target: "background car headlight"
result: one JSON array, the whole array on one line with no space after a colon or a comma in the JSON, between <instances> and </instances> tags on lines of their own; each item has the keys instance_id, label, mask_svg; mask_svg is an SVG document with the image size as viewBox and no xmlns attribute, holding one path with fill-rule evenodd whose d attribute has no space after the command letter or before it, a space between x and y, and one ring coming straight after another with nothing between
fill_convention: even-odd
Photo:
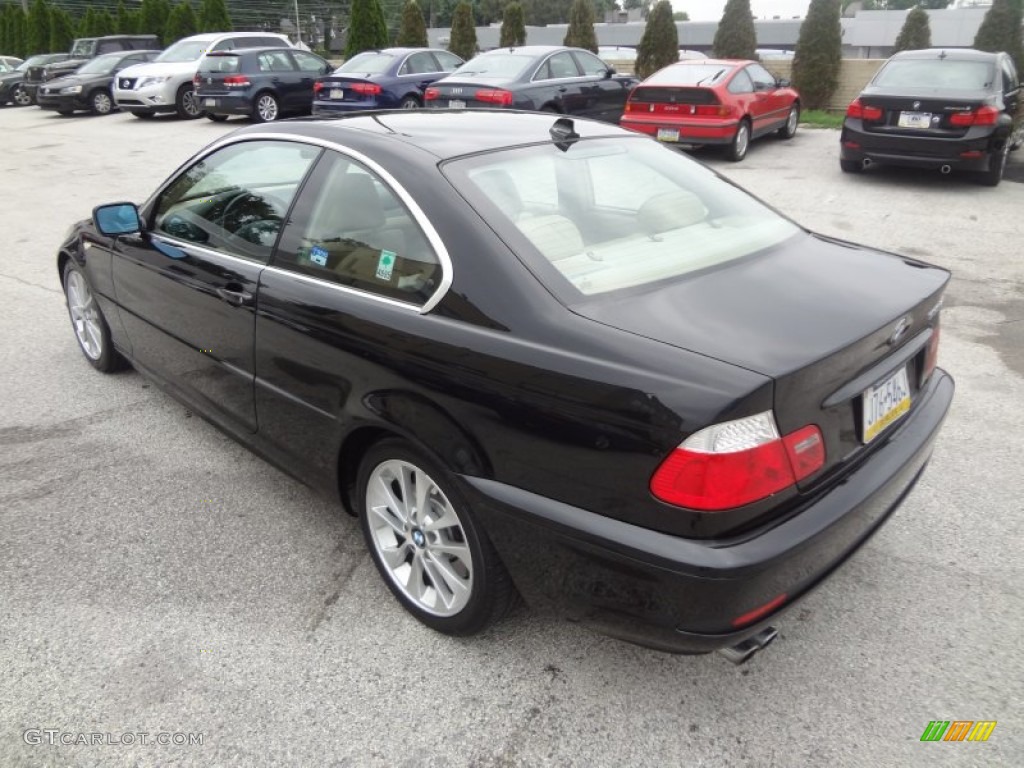
<instances>
[{"instance_id":1,"label":"background car headlight","mask_svg":"<svg viewBox=\"0 0 1024 768\"><path fill-rule=\"evenodd\" d=\"M79 84L75 86L71 86L65 87L60 89L60 94L65 95L77 94L81 92L82 88Z\"/></svg>"},{"instance_id":2,"label":"background car headlight","mask_svg":"<svg viewBox=\"0 0 1024 768\"><path fill-rule=\"evenodd\" d=\"M152 85L158 85L167 81L170 78L166 76L151 76L140 78L136 87L140 88Z\"/></svg>"}]
</instances>

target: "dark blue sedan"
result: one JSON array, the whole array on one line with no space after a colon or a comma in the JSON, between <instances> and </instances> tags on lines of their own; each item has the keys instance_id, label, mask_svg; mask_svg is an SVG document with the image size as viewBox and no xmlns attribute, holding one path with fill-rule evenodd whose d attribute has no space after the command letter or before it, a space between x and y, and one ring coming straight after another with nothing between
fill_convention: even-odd
<instances>
[{"instance_id":1,"label":"dark blue sedan","mask_svg":"<svg viewBox=\"0 0 1024 768\"><path fill-rule=\"evenodd\" d=\"M378 51L365 51L351 58L331 74L316 82L312 112L314 116L327 116L372 109L415 109L423 106L425 90L435 81L456 70L464 61L446 50L419 48L389 48Z\"/></svg>"}]
</instances>

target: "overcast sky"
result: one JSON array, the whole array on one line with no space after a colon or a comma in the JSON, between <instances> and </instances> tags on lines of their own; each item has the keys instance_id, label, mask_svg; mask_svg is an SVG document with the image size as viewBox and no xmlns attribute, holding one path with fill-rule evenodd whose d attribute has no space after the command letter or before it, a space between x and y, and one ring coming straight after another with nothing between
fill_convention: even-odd
<instances>
[{"instance_id":1,"label":"overcast sky","mask_svg":"<svg viewBox=\"0 0 1024 768\"><path fill-rule=\"evenodd\" d=\"M805 17L810 0L751 0L751 11L758 18L771 18L776 15L786 19L794 16ZM674 10L687 12L692 20L711 20L716 21L720 20L726 0L671 0Z\"/></svg>"}]
</instances>

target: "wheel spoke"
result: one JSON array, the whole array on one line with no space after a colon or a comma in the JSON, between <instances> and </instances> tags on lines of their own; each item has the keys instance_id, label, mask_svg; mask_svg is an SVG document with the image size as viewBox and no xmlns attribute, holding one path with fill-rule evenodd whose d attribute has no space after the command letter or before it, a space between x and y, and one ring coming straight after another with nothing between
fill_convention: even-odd
<instances>
[{"instance_id":1,"label":"wheel spoke","mask_svg":"<svg viewBox=\"0 0 1024 768\"><path fill-rule=\"evenodd\" d=\"M437 554L449 555L459 560L468 565L471 561L469 548L466 544L455 542L440 542L435 544L431 544L429 548L430 551Z\"/></svg>"},{"instance_id":2,"label":"wheel spoke","mask_svg":"<svg viewBox=\"0 0 1024 768\"><path fill-rule=\"evenodd\" d=\"M378 547L382 558L388 566L393 571L406 563L408 556L408 544L404 542L395 547Z\"/></svg>"},{"instance_id":3,"label":"wheel spoke","mask_svg":"<svg viewBox=\"0 0 1024 768\"><path fill-rule=\"evenodd\" d=\"M426 516L429 494L433 487L433 483L425 473L421 472L416 472L414 476L415 488L415 496L414 505L416 513L416 521L423 521Z\"/></svg>"},{"instance_id":4,"label":"wheel spoke","mask_svg":"<svg viewBox=\"0 0 1024 768\"><path fill-rule=\"evenodd\" d=\"M433 532L442 530L450 527L459 525L459 521L450 506L446 501L439 500L437 506L441 506L441 512L440 516L435 518L431 509L431 520L423 522L422 526L423 530Z\"/></svg>"},{"instance_id":5,"label":"wheel spoke","mask_svg":"<svg viewBox=\"0 0 1024 768\"><path fill-rule=\"evenodd\" d=\"M460 575L452 568L450 563L443 558L435 557L431 553L427 553L426 557L426 561L430 563L433 569L440 571L442 580L444 584L450 592L454 593L468 590L468 586Z\"/></svg>"},{"instance_id":6,"label":"wheel spoke","mask_svg":"<svg viewBox=\"0 0 1024 768\"><path fill-rule=\"evenodd\" d=\"M395 515L389 513L389 509L387 505L369 506L370 512L393 529L398 536L405 537L407 533L401 520L396 519Z\"/></svg>"},{"instance_id":7,"label":"wheel spoke","mask_svg":"<svg viewBox=\"0 0 1024 768\"><path fill-rule=\"evenodd\" d=\"M414 553L410 564L411 565L406 583L406 589L414 599L420 601L423 597L425 586L423 583L423 562L422 557Z\"/></svg>"},{"instance_id":8,"label":"wheel spoke","mask_svg":"<svg viewBox=\"0 0 1024 768\"><path fill-rule=\"evenodd\" d=\"M394 496L390 483L385 477L381 476L377 478L379 489L384 495L387 507L404 523L409 522L408 515L408 510L405 504Z\"/></svg>"}]
</instances>

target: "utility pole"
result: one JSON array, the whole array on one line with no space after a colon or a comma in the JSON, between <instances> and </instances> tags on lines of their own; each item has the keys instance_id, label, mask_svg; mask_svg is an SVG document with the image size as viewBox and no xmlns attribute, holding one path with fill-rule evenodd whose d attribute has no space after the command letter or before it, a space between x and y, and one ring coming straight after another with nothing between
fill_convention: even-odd
<instances>
[{"instance_id":1,"label":"utility pole","mask_svg":"<svg viewBox=\"0 0 1024 768\"><path fill-rule=\"evenodd\" d=\"M296 25L297 35L297 39L300 44L302 42L301 27L301 23L299 15L298 0L294 0L294 6ZM27 2L27 0L23 0L23 2Z\"/></svg>"}]
</instances>

